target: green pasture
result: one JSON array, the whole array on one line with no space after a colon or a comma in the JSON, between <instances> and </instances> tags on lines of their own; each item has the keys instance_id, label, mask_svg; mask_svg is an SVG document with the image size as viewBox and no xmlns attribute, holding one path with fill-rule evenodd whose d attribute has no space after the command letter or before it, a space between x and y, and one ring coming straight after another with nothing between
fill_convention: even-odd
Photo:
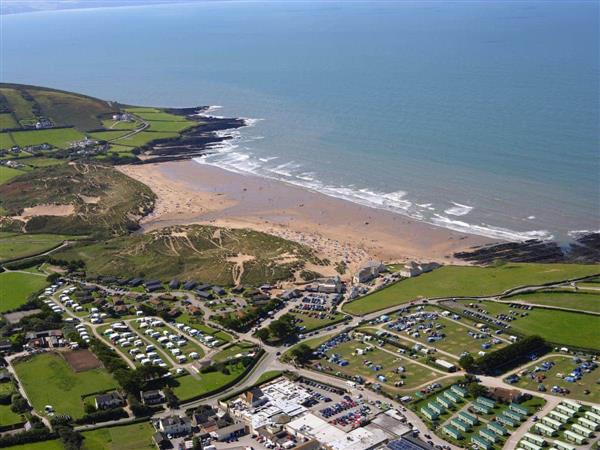
<instances>
[{"instance_id":1,"label":"green pasture","mask_svg":"<svg viewBox=\"0 0 600 450\"><path fill-rule=\"evenodd\" d=\"M114 143L126 146L135 147L139 147L147 144L153 141L161 139L174 138L179 136L179 133L169 132L160 132L142 131L131 136L119 139L117 139Z\"/></svg>"},{"instance_id":2,"label":"green pasture","mask_svg":"<svg viewBox=\"0 0 600 450\"><path fill-rule=\"evenodd\" d=\"M56 247L61 244L66 240L72 240L78 238L70 235L42 234L28 234L6 233L0 232L0 261L17 259L35 255L42 253Z\"/></svg>"},{"instance_id":3,"label":"green pasture","mask_svg":"<svg viewBox=\"0 0 600 450\"><path fill-rule=\"evenodd\" d=\"M227 365L229 373L225 374L219 371L198 374L198 379L191 375L186 375L172 379L172 385L173 391L178 398L182 401L189 399L196 396L206 394L217 390L225 385L234 381L244 373L245 368L241 362Z\"/></svg>"},{"instance_id":4,"label":"green pasture","mask_svg":"<svg viewBox=\"0 0 600 450\"><path fill-rule=\"evenodd\" d=\"M43 144L46 143L52 146L60 148L67 148L70 143L83 139L85 136L80 132L74 128L55 128L51 129L34 130L11 132L10 134L16 145L23 147Z\"/></svg>"},{"instance_id":5,"label":"green pasture","mask_svg":"<svg viewBox=\"0 0 600 450\"><path fill-rule=\"evenodd\" d=\"M504 300L513 300L533 304L559 307L600 313L600 291L585 291L581 290L577 291L571 290L549 290L545 291L541 291L525 294L519 294Z\"/></svg>"},{"instance_id":6,"label":"green pasture","mask_svg":"<svg viewBox=\"0 0 600 450\"><path fill-rule=\"evenodd\" d=\"M14 364L18 377L35 409L40 412L44 411L45 405L52 405L58 414L67 414L74 418L83 417L84 411L83 396L100 391L116 388L117 384L110 374L105 369L95 369L82 372L74 372L64 359L56 353L42 353L25 360Z\"/></svg>"},{"instance_id":7,"label":"green pasture","mask_svg":"<svg viewBox=\"0 0 600 450\"><path fill-rule=\"evenodd\" d=\"M17 121L16 121L11 113L0 113L0 129L6 129L19 128L19 125Z\"/></svg>"},{"instance_id":8,"label":"green pasture","mask_svg":"<svg viewBox=\"0 0 600 450\"><path fill-rule=\"evenodd\" d=\"M7 182L16 177L25 173L24 171L4 166L0 166L0 184L6 183Z\"/></svg>"},{"instance_id":9,"label":"green pasture","mask_svg":"<svg viewBox=\"0 0 600 450\"><path fill-rule=\"evenodd\" d=\"M0 313L12 310L22 305L26 302L30 295L44 288L49 285L44 276L40 276L28 273L14 272L4 272L0 274Z\"/></svg>"},{"instance_id":10,"label":"green pasture","mask_svg":"<svg viewBox=\"0 0 600 450\"><path fill-rule=\"evenodd\" d=\"M347 304L343 308L346 312L357 315L362 315L395 306L405 304L420 298L455 297L480 296L500 294L512 288L527 285L535 285L592 275L600 272L600 265L552 264L524 264L511 263L496 267L445 266L417 277L406 279Z\"/></svg>"},{"instance_id":11,"label":"green pasture","mask_svg":"<svg viewBox=\"0 0 600 450\"><path fill-rule=\"evenodd\" d=\"M148 421L129 425L102 428L90 431L86 431L82 433L84 439L82 447L83 450L134 450L155 448L152 438L155 431Z\"/></svg>"}]
</instances>

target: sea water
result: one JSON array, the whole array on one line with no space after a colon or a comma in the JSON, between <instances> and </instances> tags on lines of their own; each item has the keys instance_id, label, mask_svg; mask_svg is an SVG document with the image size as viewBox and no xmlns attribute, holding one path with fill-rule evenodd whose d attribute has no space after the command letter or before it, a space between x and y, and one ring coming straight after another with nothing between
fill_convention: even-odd
<instances>
[{"instance_id":1,"label":"sea water","mask_svg":"<svg viewBox=\"0 0 600 450\"><path fill-rule=\"evenodd\" d=\"M248 127L231 132L233 139L199 162L236 171L274 178L362 204L384 209L448 228L516 241L534 237L565 240L576 231L600 229L599 84L599 7L597 2L499 1L240 2L232 1L34 13L1 17L1 80L54 87L131 104L175 106L220 105L209 114L250 118Z\"/></svg>"}]
</instances>

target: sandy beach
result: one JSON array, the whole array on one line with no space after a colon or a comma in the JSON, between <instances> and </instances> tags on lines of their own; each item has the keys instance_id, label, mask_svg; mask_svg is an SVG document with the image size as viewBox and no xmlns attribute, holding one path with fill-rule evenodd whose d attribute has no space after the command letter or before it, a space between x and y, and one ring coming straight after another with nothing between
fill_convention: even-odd
<instances>
[{"instance_id":1,"label":"sandy beach","mask_svg":"<svg viewBox=\"0 0 600 450\"><path fill-rule=\"evenodd\" d=\"M453 252L492 241L482 237L464 234L422 223L391 212L370 208L277 181L249 175L242 175L192 161L173 162L118 167L122 172L148 185L158 196L155 212L143 219L142 224L145 231L178 224L207 224L235 228L248 228L273 234L308 245L333 262L344 260L351 269L372 258L393 262L412 260L461 263L452 259Z\"/></svg>"}]
</instances>

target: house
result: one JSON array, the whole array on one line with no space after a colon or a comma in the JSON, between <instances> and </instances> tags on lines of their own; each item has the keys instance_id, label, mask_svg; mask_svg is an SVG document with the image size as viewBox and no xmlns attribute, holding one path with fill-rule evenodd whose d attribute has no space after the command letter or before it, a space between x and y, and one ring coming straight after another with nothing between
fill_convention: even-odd
<instances>
[{"instance_id":1,"label":"house","mask_svg":"<svg viewBox=\"0 0 600 450\"><path fill-rule=\"evenodd\" d=\"M98 410L104 409L109 409L118 407L123 406L124 402L120 394L116 392L110 392L110 393L98 395L95 398L95 405Z\"/></svg>"},{"instance_id":2,"label":"house","mask_svg":"<svg viewBox=\"0 0 600 450\"><path fill-rule=\"evenodd\" d=\"M439 264L435 263L417 263L413 261L406 264L399 272L400 276L405 278L409 278L417 276L423 273L429 272L440 266Z\"/></svg>"},{"instance_id":3,"label":"house","mask_svg":"<svg viewBox=\"0 0 600 450\"><path fill-rule=\"evenodd\" d=\"M158 449L162 449L169 448L171 445L170 441L167 438L164 433L160 432L156 432L153 436L153 440Z\"/></svg>"},{"instance_id":4,"label":"house","mask_svg":"<svg viewBox=\"0 0 600 450\"><path fill-rule=\"evenodd\" d=\"M152 390L150 391L141 391L140 396L142 404L147 405L154 405L162 403L165 401L165 397L162 391L158 390Z\"/></svg>"},{"instance_id":5,"label":"house","mask_svg":"<svg viewBox=\"0 0 600 450\"><path fill-rule=\"evenodd\" d=\"M386 266L382 262L370 261L364 266L354 275L353 280L354 283L365 283L377 277L381 273L387 270Z\"/></svg>"},{"instance_id":6,"label":"house","mask_svg":"<svg viewBox=\"0 0 600 450\"><path fill-rule=\"evenodd\" d=\"M186 416L170 416L159 419L158 423L158 427L159 431L168 435L186 435L191 433L191 419Z\"/></svg>"},{"instance_id":7,"label":"house","mask_svg":"<svg viewBox=\"0 0 600 450\"><path fill-rule=\"evenodd\" d=\"M342 284L341 280L339 276L337 276L321 280L317 284L317 291L324 293L340 293L342 290Z\"/></svg>"}]
</instances>

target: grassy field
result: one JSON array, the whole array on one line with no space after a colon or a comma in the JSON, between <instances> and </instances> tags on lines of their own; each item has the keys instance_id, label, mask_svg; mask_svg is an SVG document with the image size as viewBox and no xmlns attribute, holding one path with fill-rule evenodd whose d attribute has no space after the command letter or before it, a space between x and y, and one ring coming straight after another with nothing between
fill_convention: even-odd
<instances>
[{"instance_id":1,"label":"grassy field","mask_svg":"<svg viewBox=\"0 0 600 450\"><path fill-rule=\"evenodd\" d=\"M91 431L86 431L82 433L84 440L82 450L131 450L155 448L152 438L155 431L148 421L136 424L103 428Z\"/></svg>"},{"instance_id":2,"label":"grassy field","mask_svg":"<svg viewBox=\"0 0 600 450\"><path fill-rule=\"evenodd\" d=\"M16 116L17 120L31 119L35 116L32 111L32 104L28 101L24 99L19 91L4 84L0 84L0 95L2 95L7 103L8 108L12 110Z\"/></svg>"},{"instance_id":3,"label":"grassy field","mask_svg":"<svg viewBox=\"0 0 600 450\"><path fill-rule=\"evenodd\" d=\"M525 294L521 294L505 299L534 304L560 307L585 311L600 312L600 291L593 291L553 290Z\"/></svg>"},{"instance_id":4,"label":"grassy field","mask_svg":"<svg viewBox=\"0 0 600 450\"><path fill-rule=\"evenodd\" d=\"M0 426L7 426L25 422L25 419L19 414L14 413L11 409L11 405L0 405Z\"/></svg>"},{"instance_id":5,"label":"grassy field","mask_svg":"<svg viewBox=\"0 0 600 450\"><path fill-rule=\"evenodd\" d=\"M186 129L198 124L197 122L187 121L161 121L148 121L149 125L149 130L156 132L180 132Z\"/></svg>"},{"instance_id":6,"label":"grassy field","mask_svg":"<svg viewBox=\"0 0 600 450\"><path fill-rule=\"evenodd\" d=\"M45 405L52 405L57 413L69 415L74 418L81 417L84 413L84 405L81 397L87 394L118 387L116 383L110 374L103 369L95 369L77 373L73 371L62 357L54 353L43 353L35 356L26 361L20 362L14 365L20 381L35 409L42 412Z\"/></svg>"},{"instance_id":7,"label":"grassy field","mask_svg":"<svg viewBox=\"0 0 600 450\"><path fill-rule=\"evenodd\" d=\"M329 351L327 355L337 354L350 363L346 366L340 366L324 359L317 362L325 369L325 373L341 373L349 376L360 375L366 380L375 383L380 383L391 390L398 389L393 385L398 382L405 382L399 389L403 390L411 390L423 384L428 383L443 375L442 373L412 362L408 359L393 355L394 348L390 346L390 351L385 351L378 347L362 355L355 354L357 349L364 349L369 345L356 341L348 341ZM383 382L378 381L376 377L380 375L385 376L387 380ZM401 365L406 370L401 374L395 372ZM379 366L382 368L377 371L373 370L372 366Z\"/></svg>"},{"instance_id":8,"label":"grassy field","mask_svg":"<svg viewBox=\"0 0 600 450\"><path fill-rule=\"evenodd\" d=\"M116 122L111 119L101 121L102 125L105 129L110 130L134 130L140 126L142 122L138 120L130 121L118 121Z\"/></svg>"},{"instance_id":9,"label":"grassy field","mask_svg":"<svg viewBox=\"0 0 600 450\"><path fill-rule=\"evenodd\" d=\"M305 328L302 332L309 332L333 325L339 323L343 321L344 317L349 317L341 313L337 313L327 314L322 319L320 316L316 317L312 317L310 314L303 312L299 312L293 311L291 314L298 319L300 319L300 322L297 322L297 325Z\"/></svg>"},{"instance_id":10,"label":"grassy field","mask_svg":"<svg viewBox=\"0 0 600 450\"><path fill-rule=\"evenodd\" d=\"M254 259L243 264L242 282L246 284L257 284L290 278L294 271L302 267L307 260L315 261L313 253L308 247L277 237L249 230L237 229L220 229L208 226L179 226L115 239L101 243L73 248L56 253L56 256L65 259L81 259L86 262L88 273L122 276L137 276L142 271L146 278L168 280L174 277L181 279L194 279L226 286L234 284L233 271L236 265L229 257L236 254L251 255ZM296 255L298 259L294 262L281 262L282 255Z\"/></svg>"},{"instance_id":11,"label":"grassy field","mask_svg":"<svg viewBox=\"0 0 600 450\"><path fill-rule=\"evenodd\" d=\"M38 145L46 143L59 148L67 148L70 143L83 139L84 135L75 128L57 128L55 129L32 130L13 132L9 133L17 146L18 145L22 147L34 145Z\"/></svg>"},{"instance_id":12,"label":"grassy field","mask_svg":"<svg viewBox=\"0 0 600 450\"><path fill-rule=\"evenodd\" d=\"M0 184L3 184L16 177L24 173L26 173L21 170L16 169L4 166L0 166Z\"/></svg>"},{"instance_id":13,"label":"grassy field","mask_svg":"<svg viewBox=\"0 0 600 450\"><path fill-rule=\"evenodd\" d=\"M18 445L9 447L12 450L64 450L64 447L59 439L51 440L33 443Z\"/></svg>"},{"instance_id":14,"label":"grassy field","mask_svg":"<svg viewBox=\"0 0 600 450\"><path fill-rule=\"evenodd\" d=\"M133 147L140 147L149 143L156 140L163 139L178 137L180 135L175 132L160 132L142 131L131 136L120 139L115 140L114 143L121 145Z\"/></svg>"},{"instance_id":15,"label":"grassy field","mask_svg":"<svg viewBox=\"0 0 600 450\"><path fill-rule=\"evenodd\" d=\"M73 205L76 213L68 216L51 216L35 217L29 220L25 226L28 232L67 234L125 234L135 227L139 218L153 208L155 196L147 186L122 174L111 167L87 164L68 165L64 164L41 168L26 174L0 186L0 205L11 215L19 215L24 208L51 203Z\"/></svg>"},{"instance_id":16,"label":"grassy field","mask_svg":"<svg viewBox=\"0 0 600 450\"><path fill-rule=\"evenodd\" d=\"M0 313L14 309L25 303L29 296L34 293L49 285L44 276L38 276L33 274L14 272L4 272L0 274L0 290L1 294Z\"/></svg>"},{"instance_id":17,"label":"grassy field","mask_svg":"<svg viewBox=\"0 0 600 450\"><path fill-rule=\"evenodd\" d=\"M515 287L526 285L535 285L590 275L600 272L600 265L550 264L520 264L512 263L497 267L445 266L434 271L417 277L404 280L345 305L343 309L347 312L352 314L361 315L410 302L419 298L478 296L498 294Z\"/></svg>"},{"instance_id":18,"label":"grassy field","mask_svg":"<svg viewBox=\"0 0 600 450\"><path fill-rule=\"evenodd\" d=\"M139 108L135 109L127 109L128 112L133 112L136 116L140 117L146 121L159 121L174 122L178 121L183 122L189 122L185 117L164 112L157 109L145 108Z\"/></svg>"},{"instance_id":19,"label":"grassy field","mask_svg":"<svg viewBox=\"0 0 600 450\"><path fill-rule=\"evenodd\" d=\"M89 136L94 139L102 141L110 141L115 140L122 137L132 132L128 130L115 130L113 131L107 131L93 132L89 133Z\"/></svg>"},{"instance_id":20,"label":"grassy field","mask_svg":"<svg viewBox=\"0 0 600 450\"><path fill-rule=\"evenodd\" d=\"M478 304L491 314L496 315L501 313L508 314L511 310L520 313L526 313L526 317L519 317L510 323L512 329L524 335L538 335L553 343L600 350L600 316L574 312L537 308L527 311L511 309L508 304L484 301Z\"/></svg>"},{"instance_id":21,"label":"grassy field","mask_svg":"<svg viewBox=\"0 0 600 450\"><path fill-rule=\"evenodd\" d=\"M42 234L28 234L6 233L0 232L0 261L3 261L21 258L45 252L61 244L63 241L78 238L68 235Z\"/></svg>"},{"instance_id":22,"label":"grassy field","mask_svg":"<svg viewBox=\"0 0 600 450\"><path fill-rule=\"evenodd\" d=\"M229 346L225 349L217 353L212 357L213 361L219 362L224 361L238 354L245 354L252 350L255 346L251 342L242 341L237 343L236 343Z\"/></svg>"},{"instance_id":23,"label":"grassy field","mask_svg":"<svg viewBox=\"0 0 600 450\"><path fill-rule=\"evenodd\" d=\"M0 129L4 129L19 128L19 125L17 121L16 121L11 113L0 113Z\"/></svg>"},{"instance_id":24,"label":"grassy field","mask_svg":"<svg viewBox=\"0 0 600 450\"><path fill-rule=\"evenodd\" d=\"M431 343L427 342L427 335L421 332L419 337L412 337L410 338L416 340L429 347L433 347L440 350L447 352L459 358L463 352L467 352L475 354L482 350L481 344L485 342L491 342L492 338L484 339L475 339L468 335L468 331L474 331L475 323L464 318L459 322L448 319L440 316L433 324L438 324L444 327L436 331L446 334L443 339ZM489 351L495 350L507 345L506 341L492 346ZM408 337L406 334L399 334L395 331L383 328L386 331L391 332L402 338ZM412 347L413 343L405 338L406 345ZM440 355L443 359L445 355ZM438 313L441 310L437 309Z\"/></svg>"},{"instance_id":25,"label":"grassy field","mask_svg":"<svg viewBox=\"0 0 600 450\"><path fill-rule=\"evenodd\" d=\"M596 383L600 376L600 369L596 369L592 372L588 374L584 374L581 380L574 383L570 383L561 378L557 377L557 374L568 375L577 365L572 361L572 357L562 356L555 356L546 360L556 363L548 372L539 372L546 375L546 379L542 382L549 391L552 386L556 385L569 390L569 398L591 402L600 403L600 385ZM516 384L517 387L536 391L538 387L538 382L525 375ZM524 369L532 369L540 363L533 363ZM589 395L583 392L589 390Z\"/></svg>"},{"instance_id":26,"label":"grassy field","mask_svg":"<svg viewBox=\"0 0 600 450\"><path fill-rule=\"evenodd\" d=\"M219 371L199 374L199 380L190 375L184 375L173 380L173 391L178 398L182 401L214 391L231 382L242 375L245 369L242 363L228 364L229 374L225 374Z\"/></svg>"},{"instance_id":27,"label":"grassy field","mask_svg":"<svg viewBox=\"0 0 600 450\"><path fill-rule=\"evenodd\" d=\"M46 167L55 165L66 164L67 160L63 159L59 159L40 157L34 157L30 158L26 158L19 161L24 164L35 168L42 167Z\"/></svg>"}]
</instances>

